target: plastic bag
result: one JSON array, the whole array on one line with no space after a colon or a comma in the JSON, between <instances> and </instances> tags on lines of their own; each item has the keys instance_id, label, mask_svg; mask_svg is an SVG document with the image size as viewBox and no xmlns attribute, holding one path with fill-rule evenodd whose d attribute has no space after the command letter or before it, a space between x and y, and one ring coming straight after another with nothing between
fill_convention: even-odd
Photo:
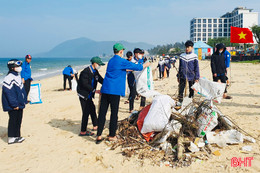
<instances>
[{"instance_id":1,"label":"plastic bag","mask_svg":"<svg viewBox=\"0 0 260 173\"><path fill-rule=\"evenodd\" d=\"M231 129L233 130L222 131L218 134L214 132L211 132L207 133L207 139L210 144L215 143L220 147L223 147L227 145L228 144L234 144L243 143L243 135L239 132L237 130Z\"/></svg>"},{"instance_id":2,"label":"plastic bag","mask_svg":"<svg viewBox=\"0 0 260 173\"><path fill-rule=\"evenodd\" d=\"M211 130L217 126L218 122L217 117L218 119L218 117L217 113L210 108L210 107L201 107L202 111L199 116L197 120L197 123L199 128L197 132L197 133L199 137L203 137L206 133L211 131Z\"/></svg>"},{"instance_id":3,"label":"plastic bag","mask_svg":"<svg viewBox=\"0 0 260 173\"><path fill-rule=\"evenodd\" d=\"M72 81L71 79L72 85L72 91L76 91L77 89L77 82L74 78Z\"/></svg>"},{"instance_id":4,"label":"plastic bag","mask_svg":"<svg viewBox=\"0 0 260 173\"><path fill-rule=\"evenodd\" d=\"M195 82L193 86L191 88L199 94L205 97L209 100L213 100L217 102L217 103L221 103L222 98L227 84L221 83L210 81L204 77L199 79L199 82Z\"/></svg>"},{"instance_id":5,"label":"plastic bag","mask_svg":"<svg viewBox=\"0 0 260 173\"><path fill-rule=\"evenodd\" d=\"M170 96L166 95L159 95L161 96L156 96L153 100L152 104L147 115L144 120L143 126L141 130L141 133L145 133L152 132L152 131L159 132L163 130L165 126L168 122L171 114L171 108L175 106L175 102Z\"/></svg>"},{"instance_id":6,"label":"plastic bag","mask_svg":"<svg viewBox=\"0 0 260 173\"><path fill-rule=\"evenodd\" d=\"M136 72L136 70L134 73L136 81L136 89L137 93L141 95L142 96L147 98L157 96L155 95L160 95L160 93L156 91L154 91L153 78L152 74L152 70L150 66L144 69L140 72Z\"/></svg>"},{"instance_id":7,"label":"plastic bag","mask_svg":"<svg viewBox=\"0 0 260 173\"><path fill-rule=\"evenodd\" d=\"M41 84L37 83L38 84L31 84L30 90L29 94L30 104L33 104L42 103L41 96Z\"/></svg>"}]
</instances>

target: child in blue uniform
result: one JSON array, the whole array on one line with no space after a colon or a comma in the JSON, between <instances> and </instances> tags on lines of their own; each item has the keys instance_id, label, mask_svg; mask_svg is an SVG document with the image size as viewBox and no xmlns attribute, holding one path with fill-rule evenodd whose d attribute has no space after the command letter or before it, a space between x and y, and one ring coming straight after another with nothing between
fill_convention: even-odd
<instances>
[{"instance_id":1,"label":"child in blue uniform","mask_svg":"<svg viewBox=\"0 0 260 173\"><path fill-rule=\"evenodd\" d=\"M20 132L23 114L23 110L25 107L26 102L27 104L27 97L22 80L20 74L22 70L22 62L16 59L12 59L10 60L9 60L7 65L9 69L9 71L7 75L4 79L2 89L2 104L3 110L9 114L8 131L8 144L20 143L26 140L22 137Z\"/></svg>"}]
</instances>

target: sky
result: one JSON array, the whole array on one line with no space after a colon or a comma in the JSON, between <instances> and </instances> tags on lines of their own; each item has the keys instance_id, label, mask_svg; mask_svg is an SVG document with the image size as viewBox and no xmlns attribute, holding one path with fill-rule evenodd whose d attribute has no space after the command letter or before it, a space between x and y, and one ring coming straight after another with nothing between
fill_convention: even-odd
<instances>
[{"instance_id":1,"label":"sky","mask_svg":"<svg viewBox=\"0 0 260 173\"><path fill-rule=\"evenodd\" d=\"M67 40L83 37L98 41L116 41L123 40L131 42L144 42L156 45L166 44L189 40L189 34L190 20L195 17L219 17L227 12L231 12L235 8L240 6L249 8L256 12L260 12L260 0L219 0L215 1L211 0L0 0L0 57L22 57L28 54L35 54L48 51L57 45Z\"/></svg>"}]
</instances>

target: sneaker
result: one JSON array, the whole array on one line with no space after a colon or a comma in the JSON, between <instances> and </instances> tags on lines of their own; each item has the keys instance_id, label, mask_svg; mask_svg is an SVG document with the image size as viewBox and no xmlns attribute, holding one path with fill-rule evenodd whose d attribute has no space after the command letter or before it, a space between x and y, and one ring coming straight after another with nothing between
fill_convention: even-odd
<instances>
[{"instance_id":1,"label":"sneaker","mask_svg":"<svg viewBox=\"0 0 260 173\"><path fill-rule=\"evenodd\" d=\"M22 143L25 139L26 138L20 137L18 137L18 143Z\"/></svg>"},{"instance_id":2,"label":"sneaker","mask_svg":"<svg viewBox=\"0 0 260 173\"><path fill-rule=\"evenodd\" d=\"M177 106L182 106L182 103L178 101L176 105Z\"/></svg>"},{"instance_id":3,"label":"sneaker","mask_svg":"<svg viewBox=\"0 0 260 173\"><path fill-rule=\"evenodd\" d=\"M21 143L26 139L22 137L9 137L8 140L8 144Z\"/></svg>"}]
</instances>

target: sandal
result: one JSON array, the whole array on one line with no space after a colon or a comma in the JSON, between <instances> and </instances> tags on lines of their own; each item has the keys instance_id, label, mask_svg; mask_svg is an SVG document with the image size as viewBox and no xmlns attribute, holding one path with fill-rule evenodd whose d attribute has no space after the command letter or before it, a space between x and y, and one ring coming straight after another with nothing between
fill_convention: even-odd
<instances>
[{"instance_id":1,"label":"sandal","mask_svg":"<svg viewBox=\"0 0 260 173\"><path fill-rule=\"evenodd\" d=\"M95 134L89 131L85 131L87 132L84 134L80 133L79 136L93 136Z\"/></svg>"},{"instance_id":2,"label":"sandal","mask_svg":"<svg viewBox=\"0 0 260 173\"><path fill-rule=\"evenodd\" d=\"M231 96L227 96L223 99L232 99L232 97Z\"/></svg>"},{"instance_id":3,"label":"sandal","mask_svg":"<svg viewBox=\"0 0 260 173\"><path fill-rule=\"evenodd\" d=\"M103 138L99 139L96 139L96 144L99 144L105 139Z\"/></svg>"}]
</instances>

